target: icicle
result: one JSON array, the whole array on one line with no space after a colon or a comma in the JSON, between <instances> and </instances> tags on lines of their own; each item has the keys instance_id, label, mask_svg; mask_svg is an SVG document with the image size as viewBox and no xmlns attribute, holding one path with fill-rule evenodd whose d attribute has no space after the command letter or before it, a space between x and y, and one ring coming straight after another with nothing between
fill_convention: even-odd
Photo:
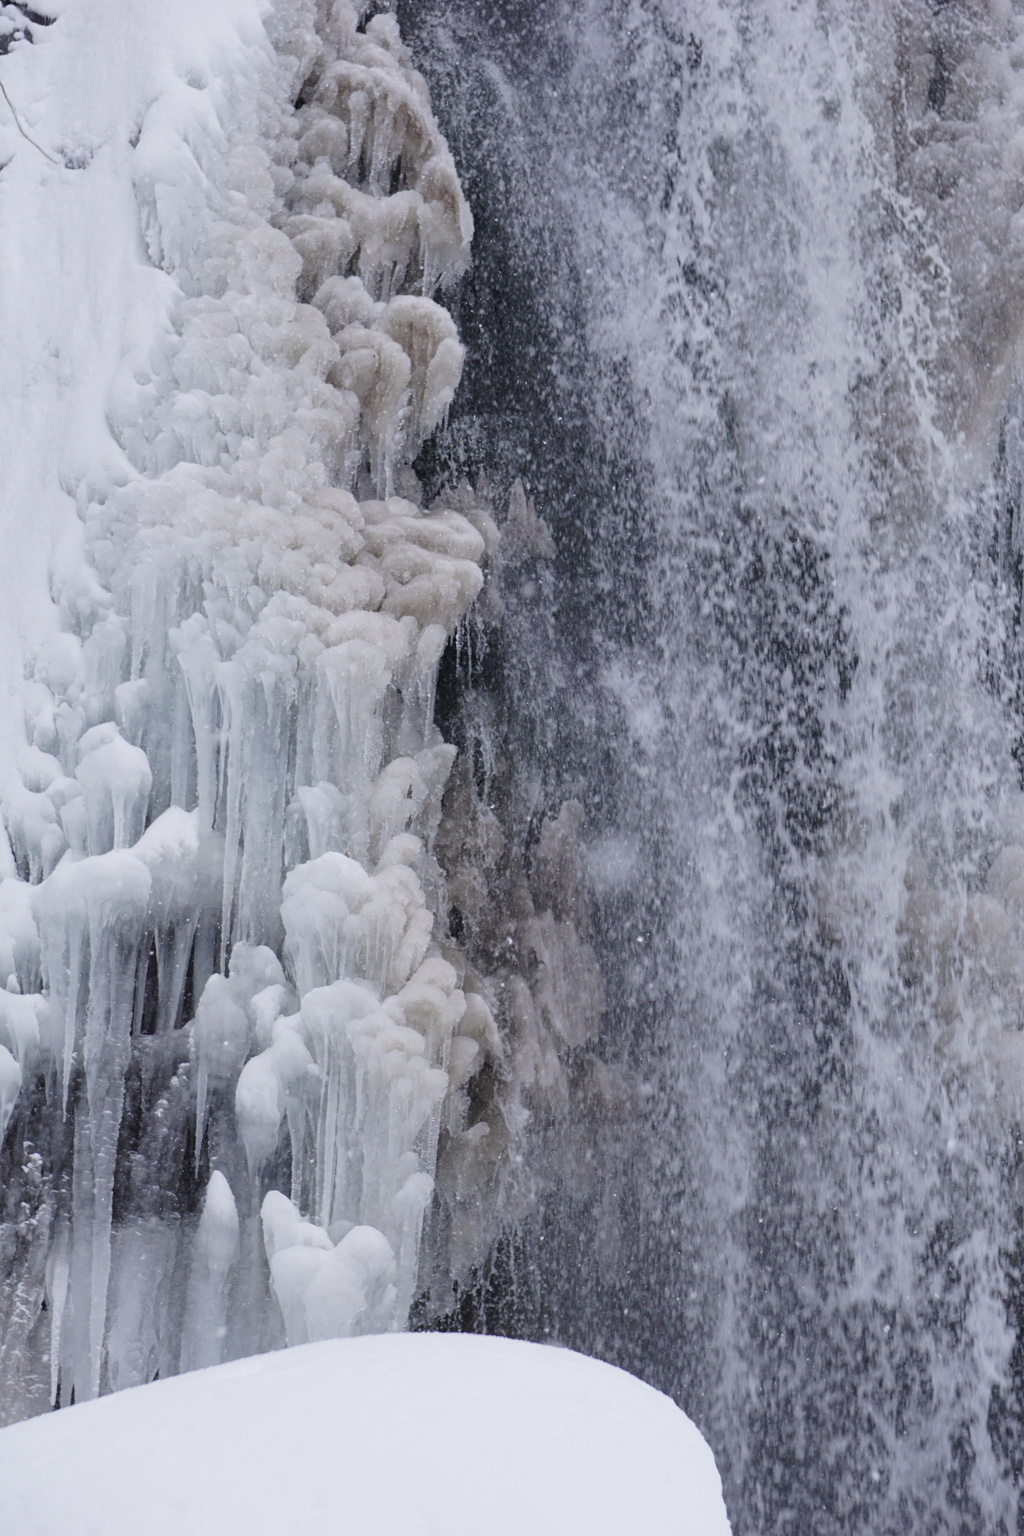
<instances>
[{"instance_id":1,"label":"icicle","mask_svg":"<svg viewBox=\"0 0 1024 1536\"><path fill-rule=\"evenodd\" d=\"M47 1262L46 1289L50 1318L49 1343L50 1405L56 1407L61 1383L61 1375L64 1364L63 1331L70 1273L70 1227L65 1221L59 1225Z\"/></svg>"},{"instance_id":2,"label":"icicle","mask_svg":"<svg viewBox=\"0 0 1024 1536\"><path fill-rule=\"evenodd\" d=\"M274 1292L283 1316L289 1345L364 1332L388 1331L396 1322L395 1258L390 1245L380 1232L369 1226L352 1226L335 1245L324 1229L303 1220L290 1200L274 1190L264 1198L261 1215Z\"/></svg>"},{"instance_id":3,"label":"icicle","mask_svg":"<svg viewBox=\"0 0 1024 1536\"><path fill-rule=\"evenodd\" d=\"M0 1037L5 1037L7 1046L22 1070L34 1065L44 1042L48 1045L52 1037L50 1004L40 993L23 995L9 991L0 994Z\"/></svg>"},{"instance_id":4,"label":"icicle","mask_svg":"<svg viewBox=\"0 0 1024 1536\"><path fill-rule=\"evenodd\" d=\"M195 1165L198 1170L205 1133L208 1093L211 1086L223 1087L231 1083L240 1070L248 1051L250 1024L242 1007L233 995L228 980L216 973L209 978L203 991L192 1028L193 1048L197 1065L197 1081L195 1147Z\"/></svg>"},{"instance_id":5,"label":"icicle","mask_svg":"<svg viewBox=\"0 0 1024 1536\"><path fill-rule=\"evenodd\" d=\"M79 761L75 776L82 788L88 829L88 853L99 854L133 845L142 833L153 777L146 754L124 740L116 726L106 722L87 731L79 742Z\"/></svg>"},{"instance_id":6,"label":"icicle","mask_svg":"<svg viewBox=\"0 0 1024 1536\"><path fill-rule=\"evenodd\" d=\"M201 1216L194 1241L181 1355L181 1370L188 1370L218 1364L223 1359L227 1330L228 1280L239 1256L239 1220L234 1198L227 1180L220 1171L214 1171L208 1183Z\"/></svg>"},{"instance_id":7,"label":"icicle","mask_svg":"<svg viewBox=\"0 0 1024 1536\"><path fill-rule=\"evenodd\" d=\"M0 1044L0 1144L2 1144L7 1127L13 1114L17 1099L21 1090L23 1078L21 1067L6 1047Z\"/></svg>"},{"instance_id":8,"label":"icicle","mask_svg":"<svg viewBox=\"0 0 1024 1536\"><path fill-rule=\"evenodd\" d=\"M235 1092L235 1117L245 1149L250 1171L256 1177L277 1146L282 1120L290 1103L315 1073L313 1061L301 1037L290 1020L283 1020L275 1026L272 1044L245 1064L239 1076Z\"/></svg>"}]
</instances>

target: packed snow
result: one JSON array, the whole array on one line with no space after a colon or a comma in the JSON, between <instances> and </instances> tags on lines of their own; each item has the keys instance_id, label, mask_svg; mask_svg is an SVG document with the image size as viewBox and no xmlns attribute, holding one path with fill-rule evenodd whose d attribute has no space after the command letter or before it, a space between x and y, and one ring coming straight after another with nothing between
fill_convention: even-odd
<instances>
[{"instance_id":1,"label":"packed snow","mask_svg":"<svg viewBox=\"0 0 1024 1536\"><path fill-rule=\"evenodd\" d=\"M566 1350L503 1339L451 1334L408 1334L358 1338L307 1345L156 1383L0 1431L0 1527L26 1536L290 1536L584 1536L728 1536L729 1527L713 1455L695 1427L669 1399L622 1371Z\"/></svg>"}]
</instances>

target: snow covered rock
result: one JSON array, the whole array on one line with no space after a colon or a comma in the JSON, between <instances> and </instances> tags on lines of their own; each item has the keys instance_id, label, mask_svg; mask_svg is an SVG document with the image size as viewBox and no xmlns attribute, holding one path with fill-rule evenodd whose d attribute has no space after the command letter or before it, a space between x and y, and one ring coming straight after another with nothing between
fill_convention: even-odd
<instances>
[{"instance_id":1,"label":"snow covered rock","mask_svg":"<svg viewBox=\"0 0 1024 1536\"><path fill-rule=\"evenodd\" d=\"M337 1536L730 1536L714 1457L695 1427L669 1399L620 1370L570 1351L498 1338L443 1333L367 1337L307 1345L162 1381L0 1431L0 1527L19 1536L93 1536Z\"/></svg>"}]
</instances>

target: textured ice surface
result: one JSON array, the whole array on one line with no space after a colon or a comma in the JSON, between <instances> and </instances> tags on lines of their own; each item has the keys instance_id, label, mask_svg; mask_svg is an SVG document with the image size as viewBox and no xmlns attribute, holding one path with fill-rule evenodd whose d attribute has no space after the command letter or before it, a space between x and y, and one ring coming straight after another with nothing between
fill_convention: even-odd
<instances>
[{"instance_id":1,"label":"textured ice surface","mask_svg":"<svg viewBox=\"0 0 1024 1536\"><path fill-rule=\"evenodd\" d=\"M729 1536L715 1459L693 1424L665 1397L622 1371L569 1351L503 1339L461 1335L414 1334L334 1341L287 1350L124 1393L0 1431L0 1524L20 1536L64 1536L69 1531L117 1536L336 1536L684 1536Z\"/></svg>"},{"instance_id":2,"label":"textured ice surface","mask_svg":"<svg viewBox=\"0 0 1024 1536\"><path fill-rule=\"evenodd\" d=\"M445 414L462 371L463 347L435 293L467 264L471 219L428 99L389 15L359 21L348 2L73 0L3 57L3 83L35 145L2 116L0 193L2 454L0 533L8 596L0 616L0 1102L5 1200L0 1265L0 1420L281 1343L403 1325L412 1300L442 1121L457 1134L469 1113L464 1083L498 1048L485 989L434 921L445 887L432 847L454 754L433 723L436 672L444 646L480 590L491 522L474 497L425 509L410 461Z\"/></svg>"}]
</instances>

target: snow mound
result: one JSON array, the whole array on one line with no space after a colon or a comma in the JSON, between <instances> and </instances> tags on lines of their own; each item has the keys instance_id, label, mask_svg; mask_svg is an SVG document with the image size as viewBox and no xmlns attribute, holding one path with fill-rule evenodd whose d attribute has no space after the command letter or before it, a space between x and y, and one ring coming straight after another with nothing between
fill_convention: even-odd
<instances>
[{"instance_id":1,"label":"snow mound","mask_svg":"<svg viewBox=\"0 0 1024 1536\"><path fill-rule=\"evenodd\" d=\"M222 1365L124 1392L0 1430L0 1527L19 1536L181 1536L293 1536L456 1536L729 1536L715 1460L696 1428L668 1398L620 1370L566 1350L497 1338L462 1335L412 1334L332 1340Z\"/></svg>"}]
</instances>

